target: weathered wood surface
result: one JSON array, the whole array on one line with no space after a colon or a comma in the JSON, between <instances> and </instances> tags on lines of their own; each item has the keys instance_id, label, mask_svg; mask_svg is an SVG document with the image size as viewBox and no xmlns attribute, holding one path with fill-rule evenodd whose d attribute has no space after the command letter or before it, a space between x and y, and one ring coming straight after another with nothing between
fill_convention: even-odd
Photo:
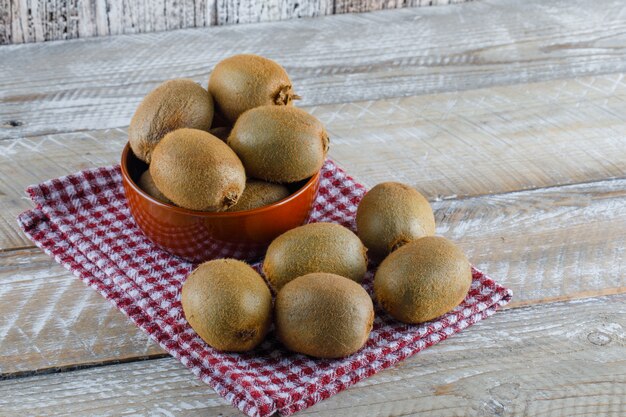
<instances>
[{"instance_id":1,"label":"weathered wood surface","mask_svg":"<svg viewBox=\"0 0 626 417\"><path fill-rule=\"evenodd\" d=\"M0 44L36 42L121 34L160 31L191 27L209 26L215 23L216 0L161 0L144 2L119 0L96 0L80 1L58 0L54 1L38 0L2 0L0 18Z\"/></svg>"},{"instance_id":2,"label":"weathered wood surface","mask_svg":"<svg viewBox=\"0 0 626 417\"><path fill-rule=\"evenodd\" d=\"M385 180L395 180L414 185L430 199L471 196L614 178L626 177L626 136L623 128L626 112L626 86L621 73L598 76L413 97L309 107L310 111L325 123L331 135L331 156L359 180L370 186ZM117 163L126 139L125 129L113 129L0 141L0 249L28 246L29 242L18 229L14 216L32 206L22 193L27 185L89 167Z\"/></svg>"},{"instance_id":3,"label":"weathered wood surface","mask_svg":"<svg viewBox=\"0 0 626 417\"><path fill-rule=\"evenodd\" d=\"M626 192L626 90L621 73L625 71L626 4L616 0L531 1L487 0L460 6L401 10L290 22L64 42L0 47L0 140L0 189L0 380L0 415L140 415L240 415L172 358L110 365L164 355L162 351L102 298L33 247L15 227L14 216L31 205L22 195L25 185L85 168L117 162L126 134L124 128L142 95L164 79L185 75L205 84L211 65L232 52L260 52L285 63L304 99L302 104L327 124L333 138L331 157L369 186L384 180L398 180L418 186L434 203L439 233L457 241L477 266L516 291L513 306L475 327L302 413L324 415L527 416L626 416L625 308ZM258 12L239 2L221 2L253 17ZM368 0L370 7L396 7L396 2ZM434 95L415 95L453 90L467 90ZM36 371L58 372L31 377ZM48 132L70 132L36 136Z\"/></svg>"},{"instance_id":4,"label":"weathered wood surface","mask_svg":"<svg viewBox=\"0 0 626 417\"><path fill-rule=\"evenodd\" d=\"M442 416L539 416L570 417L574 415L622 417L626 412L626 358L624 354L626 343L626 295L504 311L390 369L383 371L343 392L304 411L298 415L339 416L382 416L399 415ZM114 416L148 414L185 416L198 415L241 415L173 359L168 358L2 381L0 408L7 415L87 415Z\"/></svg>"},{"instance_id":5,"label":"weathered wood surface","mask_svg":"<svg viewBox=\"0 0 626 417\"><path fill-rule=\"evenodd\" d=\"M334 14L334 0L269 0L264 1L244 0L216 0L216 11L217 9L216 25L222 25L248 23L265 22L297 18L322 16Z\"/></svg>"},{"instance_id":6,"label":"weathered wood surface","mask_svg":"<svg viewBox=\"0 0 626 417\"><path fill-rule=\"evenodd\" d=\"M557 300L590 297L596 295L626 292L626 194L626 179L470 198L434 202L439 234L455 240L477 266L514 291L514 305L533 304ZM53 368L129 359L162 354L162 350L147 341L147 337L97 293L91 290L36 248L0 253L0 371L1 375Z\"/></svg>"},{"instance_id":7,"label":"weathered wood surface","mask_svg":"<svg viewBox=\"0 0 626 417\"><path fill-rule=\"evenodd\" d=\"M305 105L359 101L577 76L626 71L626 18L626 4L620 0L557 0L547 4L542 1L487 0L448 7L404 9L266 24L179 31L41 44L0 46L2 73L0 80L0 138L11 138L57 132L100 129L127 126L140 99L163 80L187 76L206 85L211 68L221 59L234 53L249 52L261 54L277 60L287 68ZM489 24L485 24L485 15L489 15Z\"/></svg>"},{"instance_id":8,"label":"weathered wood surface","mask_svg":"<svg viewBox=\"0 0 626 417\"><path fill-rule=\"evenodd\" d=\"M241 23L273 21L305 17L313 17L339 13L363 12L388 8L426 6L458 3L469 0L412 0L408 1L382 0L301 0L265 0L261 2L252 0L162 0L143 2L119 0L100 0L80 1L58 0L54 1L36 0L0 0L0 45L4 44L61 40L89 37L162 31L184 28L192 28Z\"/></svg>"},{"instance_id":9,"label":"weathered wood surface","mask_svg":"<svg viewBox=\"0 0 626 417\"><path fill-rule=\"evenodd\" d=\"M28 249L0 253L0 375L59 368L139 358L164 353L160 348L97 292L87 288L84 284L38 249Z\"/></svg>"},{"instance_id":10,"label":"weathered wood surface","mask_svg":"<svg viewBox=\"0 0 626 417\"><path fill-rule=\"evenodd\" d=\"M439 5L461 3L473 0L335 0L334 5L335 13L357 13L370 11L408 7L413 7Z\"/></svg>"}]
</instances>

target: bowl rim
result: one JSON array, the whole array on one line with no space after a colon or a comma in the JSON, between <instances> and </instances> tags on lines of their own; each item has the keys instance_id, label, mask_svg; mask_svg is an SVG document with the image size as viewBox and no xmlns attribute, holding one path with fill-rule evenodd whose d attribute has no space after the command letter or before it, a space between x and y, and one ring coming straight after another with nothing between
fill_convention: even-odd
<instances>
[{"instance_id":1,"label":"bowl rim","mask_svg":"<svg viewBox=\"0 0 626 417\"><path fill-rule=\"evenodd\" d=\"M127 165L128 154L132 151L128 141L123 150L120 164L122 176L135 192L137 192L150 202L150 203L172 211L187 215L203 217L221 217L225 218L232 217L240 217L252 215L268 211L287 204L296 199L307 190L318 182L321 171L317 171L313 176L309 178L303 186L296 191L285 198L266 206L248 210L229 212L211 212L197 211L184 208L161 202L148 194L136 184L130 175Z\"/></svg>"}]
</instances>

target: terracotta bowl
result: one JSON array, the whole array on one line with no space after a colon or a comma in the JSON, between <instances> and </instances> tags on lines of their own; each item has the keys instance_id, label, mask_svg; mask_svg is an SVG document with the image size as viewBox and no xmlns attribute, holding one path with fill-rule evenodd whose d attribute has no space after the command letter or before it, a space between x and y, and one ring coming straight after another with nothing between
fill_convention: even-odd
<instances>
[{"instance_id":1,"label":"terracotta bowl","mask_svg":"<svg viewBox=\"0 0 626 417\"><path fill-rule=\"evenodd\" d=\"M288 230L303 224L311 209L319 187L319 173L307 180L289 185L291 193L287 198L268 206L247 211L220 213L194 211L163 203L146 194L137 184L139 177L148 167L145 163L137 158L127 144L122 152L121 167L123 183L130 211L139 227L149 239L168 252L193 262L200 262L212 259L227 257L250 261L261 258L272 239Z\"/></svg>"}]
</instances>

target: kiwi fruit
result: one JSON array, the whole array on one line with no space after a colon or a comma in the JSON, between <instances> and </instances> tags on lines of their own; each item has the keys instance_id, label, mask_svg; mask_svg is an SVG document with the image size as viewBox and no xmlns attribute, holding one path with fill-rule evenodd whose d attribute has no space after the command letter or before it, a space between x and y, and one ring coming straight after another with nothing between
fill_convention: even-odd
<instances>
[{"instance_id":1,"label":"kiwi fruit","mask_svg":"<svg viewBox=\"0 0 626 417\"><path fill-rule=\"evenodd\" d=\"M179 129L167 134L158 144L153 151L152 162L149 167L150 173L158 189L169 199L178 206L193 210L210 211L223 211L236 204L245 187L246 176L244 168L241 162L234 152L223 142L208 132L194 129Z\"/></svg>"},{"instance_id":2,"label":"kiwi fruit","mask_svg":"<svg viewBox=\"0 0 626 417\"><path fill-rule=\"evenodd\" d=\"M263 272L272 286L278 290L299 276L316 272L322 272L340 275L357 282L362 280L367 270L367 260L366 249L356 235L348 229L338 224L332 223L312 223L289 230L278 237L268 247L263 264Z\"/></svg>"},{"instance_id":3,"label":"kiwi fruit","mask_svg":"<svg viewBox=\"0 0 626 417\"><path fill-rule=\"evenodd\" d=\"M139 187L144 191L154 198L164 203L171 204L171 201L161 193L154 182L149 170L146 170L140 177L138 183Z\"/></svg>"},{"instance_id":4,"label":"kiwi fruit","mask_svg":"<svg viewBox=\"0 0 626 417\"><path fill-rule=\"evenodd\" d=\"M238 119L233 128L227 142L242 160L248 174L253 177L272 182L285 183L300 181L310 177L320 170L327 154L329 145L329 137L322 123L313 116L302 110L294 107L276 106L262 106L247 111Z\"/></svg>"},{"instance_id":5,"label":"kiwi fruit","mask_svg":"<svg viewBox=\"0 0 626 417\"><path fill-rule=\"evenodd\" d=\"M271 323L272 309L272 299L270 291L262 277L246 263L232 259L218 259L201 264L188 276L182 287L181 302L186 319L199 336L212 347L219 350L239 352L251 350L261 343L268 331Z\"/></svg>"},{"instance_id":6,"label":"kiwi fruit","mask_svg":"<svg viewBox=\"0 0 626 417\"><path fill-rule=\"evenodd\" d=\"M286 186L253 179L248 179L243 193L235 205L226 210L230 212L235 211L240 211L249 210L269 205L285 198L290 194L289 190Z\"/></svg>"},{"instance_id":7,"label":"kiwi fruit","mask_svg":"<svg viewBox=\"0 0 626 417\"><path fill-rule=\"evenodd\" d=\"M130 146L134 154L146 163L150 163L153 150L157 143L169 132L181 128L193 128L208 131L211 126L214 111L213 100L208 92L194 81L187 79L175 79L163 83L145 97L138 107L131 120L128 132Z\"/></svg>"},{"instance_id":8,"label":"kiwi fruit","mask_svg":"<svg viewBox=\"0 0 626 417\"><path fill-rule=\"evenodd\" d=\"M265 105L276 105L281 106L290 105L293 100L299 98L293 91L291 82L284 68L274 61L257 55L247 54L241 54L232 56L221 61L216 65L210 76L209 83L209 91L215 101L220 113L233 124L246 110Z\"/></svg>"},{"instance_id":9,"label":"kiwi fruit","mask_svg":"<svg viewBox=\"0 0 626 417\"><path fill-rule=\"evenodd\" d=\"M366 343L373 325L374 316L373 301L363 287L353 281L338 275L326 273L311 273L297 278L285 285L278 293L275 304L275 321L277 337L289 350L319 358L341 358L356 352Z\"/></svg>"},{"instance_id":10,"label":"kiwi fruit","mask_svg":"<svg viewBox=\"0 0 626 417\"><path fill-rule=\"evenodd\" d=\"M432 209L427 200L415 189L407 185L395 182L385 182L377 185L367 192L359 204L356 215L357 233L374 259L381 259L394 250L406 243L421 237L435 235L435 221Z\"/></svg>"},{"instance_id":11,"label":"kiwi fruit","mask_svg":"<svg viewBox=\"0 0 626 417\"><path fill-rule=\"evenodd\" d=\"M470 289L472 278L470 263L462 251L450 241L442 237L430 236L421 238L406 244L389 255L379 266L374 279L374 291L379 304L390 315L403 323L414 324L429 321L451 310L462 302Z\"/></svg>"}]
</instances>

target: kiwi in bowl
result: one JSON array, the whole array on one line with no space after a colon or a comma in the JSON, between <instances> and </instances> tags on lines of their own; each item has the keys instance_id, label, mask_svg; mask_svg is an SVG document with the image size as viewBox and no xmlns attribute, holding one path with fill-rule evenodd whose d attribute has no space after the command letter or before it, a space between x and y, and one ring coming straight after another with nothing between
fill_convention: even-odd
<instances>
[{"instance_id":1,"label":"kiwi in bowl","mask_svg":"<svg viewBox=\"0 0 626 417\"><path fill-rule=\"evenodd\" d=\"M283 233L303 224L308 216L318 191L319 183L319 172L304 180L283 185L287 190L287 196L271 204L246 210L228 211L200 211L177 206L160 200L152 196L139 185L141 175L148 169L148 165L135 156L127 143L122 155L121 164L122 180L130 212L139 227L149 239L168 252L193 262L201 262L226 256L244 260L255 260L261 257L272 240ZM227 210L234 210L238 208L236 203Z\"/></svg>"}]
</instances>

